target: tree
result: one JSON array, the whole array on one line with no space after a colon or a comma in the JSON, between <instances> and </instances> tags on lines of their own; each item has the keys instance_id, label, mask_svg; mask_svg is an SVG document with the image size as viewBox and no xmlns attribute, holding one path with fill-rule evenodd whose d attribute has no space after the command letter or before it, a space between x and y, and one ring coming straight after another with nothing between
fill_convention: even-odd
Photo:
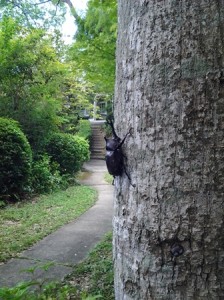
<instances>
[{"instance_id":1,"label":"tree","mask_svg":"<svg viewBox=\"0 0 224 300\"><path fill-rule=\"evenodd\" d=\"M93 105L90 103L92 92L92 85L84 80L82 75L78 70L76 62L69 62L68 67L68 73L66 77L65 75L64 82L63 92L64 98L64 104L60 115L63 119L63 124L62 122L61 130L68 133L76 133L78 129L77 126L80 118L84 117L83 116L84 109L89 112L93 109Z\"/></svg>"},{"instance_id":2,"label":"tree","mask_svg":"<svg viewBox=\"0 0 224 300\"><path fill-rule=\"evenodd\" d=\"M114 251L115 267L115 289L116 299L154 299L224 299L224 281L224 210L224 148L223 127L224 105L224 78L223 74L224 62L224 9L221 1L155 1L151 0L119 1L118 5L118 28L115 112L116 127L121 137L132 127L133 129L123 148L127 157L126 166L135 187L131 186L125 174L115 181Z\"/></svg>"},{"instance_id":3,"label":"tree","mask_svg":"<svg viewBox=\"0 0 224 300\"><path fill-rule=\"evenodd\" d=\"M97 93L113 94L114 90L115 72L115 52L117 29L117 1L113 0L108 1L90 0L88 3L88 7L85 15L81 17L75 17L78 29L75 38L75 42L71 47L69 53L71 60L74 60L78 63L79 69L83 71L85 79L93 84Z\"/></svg>"},{"instance_id":4,"label":"tree","mask_svg":"<svg viewBox=\"0 0 224 300\"><path fill-rule=\"evenodd\" d=\"M28 29L18 25L16 21L10 18L4 17L0 25L0 50L1 54L0 61L0 116L13 118L18 121L22 126L23 130L28 137L30 143L33 149L42 148L42 144L45 139L51 132L56 130L61 121L57 114L61 109L63 96L62 88L64 85L64 76L67 75L67 65L62 63L60 55L55 48L55 39L44 31L39 29Z\"/></svg>"},{"instance_id":5,"label":"tree","mask_svg":"<svg viewBox=\"0 0 224 300\"><path fill-rule=\"evenodd\" d=\"M28 27L45 29L49 29L57 28L61 25L64 20L64 16L66 11L62 1L54 0L0 0L0 14L1 18L4 17L9 16L17 20L21 24Z\"/></svg>"},{"instance_id":6,"label":"tree","mask_svg":"<svg viewBox=\"0 0 224 300\"><path fill-rule=\"evenodd\" d=\"M60 128L67 129L67 127L69 132L76 131L73 127L77 126L77 118L75 115L82 104L88 107L89 103L88 95L92 92L90 85L84 82L76 69L75 63L66 63L64 60L64 51L60 37L56 34L48 34L45 30L37 29L32 29L21 26L19 22L9 17L4 17L0 25L0 116L9 117L19 121L32 147L35 152L42 151L44 143L49 136Z\"/></svg>"}]
</instances>

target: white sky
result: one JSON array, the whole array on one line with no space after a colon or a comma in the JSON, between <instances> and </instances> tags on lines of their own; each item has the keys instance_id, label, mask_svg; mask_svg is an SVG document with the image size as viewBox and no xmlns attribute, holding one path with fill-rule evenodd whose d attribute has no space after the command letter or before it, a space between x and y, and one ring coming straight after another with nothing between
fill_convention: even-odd
<instances>
[{"instance_id":1,"label":"white sky","mask_svg":"<svg viewBox=\"0 0 224 300\"><path fill-rule=\"evenodd\" d=\"M69 9L67 9L66 20L62 28L63 37L66 44L70 44L75 33L76 29L75 23L74 21L74 17L71 16ZM87 4L88 0L71 0L75 7L78 13L80 14L84 12L87 6Z\"/></svg>"}]
</instances>

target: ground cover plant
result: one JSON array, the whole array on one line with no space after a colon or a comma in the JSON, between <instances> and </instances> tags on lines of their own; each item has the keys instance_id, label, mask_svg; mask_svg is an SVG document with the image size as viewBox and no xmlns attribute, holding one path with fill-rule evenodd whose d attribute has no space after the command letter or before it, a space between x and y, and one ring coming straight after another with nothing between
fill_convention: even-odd
<instances>
[{"instance_id":1,"label":"ground cover plant","mask_svg":"<svg viewBox=\"0 0 224 300\"><path fill-rule=\"evenodd\" d=\"M76 298L70 298L73 299L82 299L81 296L84 295L101 295L102 299L110 300L114 300L113 283L114 274L113 271L112 246L112 233L109 233L103 238L101 242L96 245L94 249L90 252L88 257L82 262L74 267L74 272L65 279L64 283L73 287L77 288L77 293Z\"/></svg>"},{"instance_id":2,"label":"ground cover plant","mask_svg":"<svg viewBox=\"0 0 224 300\"><path fill-rule=\"evenodd\" d=\"M60 191L47 195L43 195L32 200L19 202L15 204L6 206L5 208L0 209L0 261L4 261L12 257L14 257L20 252L25 249L63 225L73 220L84 212L95 203L97 194L95 190L91 188L83 186L73 186L64 191Z\"/></svg>"},{"instance_id":3,"label":"ground cover plant","mask_svg":"<svg viewBox=\"0 0 224 300\"><path fill-rule=\"evenodd\" d=\"M113 182L113 178L114 180L113 176L108 173L106 173L104 177L104 179L107 183L112 184Z\"/></svg>"}]
</instances>

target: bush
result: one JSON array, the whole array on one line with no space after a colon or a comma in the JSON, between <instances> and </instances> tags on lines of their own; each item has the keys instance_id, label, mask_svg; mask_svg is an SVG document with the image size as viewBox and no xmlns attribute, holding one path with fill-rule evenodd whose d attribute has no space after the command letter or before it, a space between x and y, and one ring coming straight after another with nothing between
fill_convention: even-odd
<instances>
[{"instance_id":1,"label":"bush","mask_svg":"<svg viewBox=\"0 0 224 300\"><path fill-rule=\"evenodd\" d=\"M91 135L91 126L89 121L87 120L80 120L78 128L77 136L78 134L81 138L82 137L87 140L90 141Z\"/></svg>"},{"instance_id":2,"label":"bush","mask_svg":"<svg viewBox=\"0 0 224 300\"><path fill-rule=\"evenodd\" d=\"M15 121L10 119L0 118L0 195L9 197L19 197L22 193L27 188L31 173L32 154L30 146L26 137L19 127L19 124Z\"/></svg>"},{"instance_id":3,"label":"bush","mask_svg":"<svg viewBox=\"0 0 224 300\"><path fill-rule=\"evenodd\" d=\"M81 169L83 162L89 159L89 144L85 139L81 137L63 133L57 133L52 136L48 142L46 148L47 153L50 155L53 161L58 163L61 174L68 174L72 175Z\"/></svg>"},{"instance_id":4,"label":"bush","mask_svg":"<svg viewBox=\"0 0 224 300\"><path fill-rule=\"evenodd\" d=\"M54 163L53 167L50 160L50 157L46 154L43 155L38 157L36 161L33 162L32 173L32 188L34 192L41 193L46 193L51 192L55 190L61 185L62 181L62 179L58 170L58 165Z\"/></svg>"}]
</instances>

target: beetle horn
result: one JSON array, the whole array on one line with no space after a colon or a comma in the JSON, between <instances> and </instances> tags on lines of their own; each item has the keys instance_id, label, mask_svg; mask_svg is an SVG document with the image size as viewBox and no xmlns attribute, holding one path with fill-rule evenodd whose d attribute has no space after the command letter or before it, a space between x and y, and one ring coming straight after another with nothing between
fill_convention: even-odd
<instances>
[{"instance_id":1,"label":"beetle horn","mask_svg":"<svg viewBox=\"0 0 224 300\"><path fill-rule=\"evenodd\" d=\"M111 119L109 119L105 122L111 127L113 135L115 139L119 139L119 138L116 133L114 127L114 125Z\"/></svg>"}]
</instances>

